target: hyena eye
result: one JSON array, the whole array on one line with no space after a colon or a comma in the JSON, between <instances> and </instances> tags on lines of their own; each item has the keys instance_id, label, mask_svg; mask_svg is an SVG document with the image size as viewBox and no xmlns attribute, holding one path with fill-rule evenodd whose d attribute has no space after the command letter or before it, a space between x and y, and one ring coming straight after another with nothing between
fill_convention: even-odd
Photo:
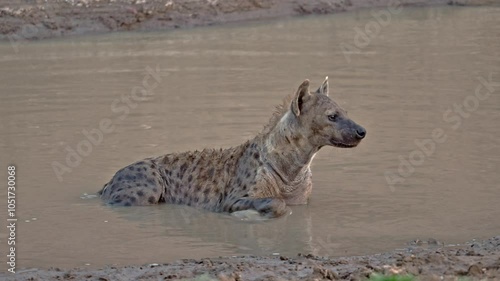
<instances>
[{"instance_id":1,"label":"hyena eye","mask_svg":"<svg viewBox=\"0 0 500 281\"><path fill-rule=\"evenodd\" d=\"M335 122L337 121L338 117L338 115L336 114L332 114L334 115L329 115L328 118L330 121Z\"/></svg>"}]
</instances>

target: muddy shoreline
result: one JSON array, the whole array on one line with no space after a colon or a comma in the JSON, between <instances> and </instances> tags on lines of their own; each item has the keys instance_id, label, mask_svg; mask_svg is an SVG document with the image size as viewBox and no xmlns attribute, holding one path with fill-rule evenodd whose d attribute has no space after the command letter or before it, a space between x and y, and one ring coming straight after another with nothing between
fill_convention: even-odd
<instances>
[{"instance_id":1,"label":"muddy shoreline","mask_svg":"<svg viewBox=\"0 0 500 281\"><path fill-rule=\"evenodd\" d=\"M117 31L146 31L169 30L178 28L210 25L234 22L251 21L314 14L328 14L365 8L396 6L449 5L471 6L500 4L492 0L357 0L199 0L86 0L56 0L52 1L34 0L5 0L0 6L0 40L18 41L23 40L31 40L78 35L103 33Z\"/></svg>"},{"instance_id":2,"label":"muddy shoreline","mask_svg":"<svg viewBox=\"0 0 500 281\"><path fill-rule=\"evenodd\" d=\"M468 278L463 280L500 280L500 235L486 240L478 241L474 240L461 245L445 245L433 239L410 242L405 248L386 253L366 256L333 258L320 257L307 254L299 254L294 257L277 256L267 257L250 256L246 257L226 257L199 259L186 259L164 264L153 264L137 266L113 267L109 266L98 270L79 268L67 270L57 268L21 271L13 275L0 275L8 280L164 280L213 280L230 281L247 280L251 281L278 280L364 280L373 273L386 274L410 274L414 276L418 276L419 280L457 280L464 277Z\"/></svg>"},{"instance_id":3,"label":"muddy shoreline","mask_svg":"<svg viewBox=\"0 0 500 281\"><path fill-rule=\"evenodd\" d=\"M466 277L470 280L500 280L500 235L483 241L472 241L456 246L444 245L434 240L418 241L409 244L402 249L380 254L356 257L326 258L303 254L292 257L279 256L265 257L227 257L183 260L165 264L142 265L93 269L84 268L64 269L57 268L33 270L19 270L17 274L0 273L0 279L13 280L181 280L204 276L196 280L361 280L373 273L391 274L395 273L416 275L422 280L456 280L460 277ZM480 5L499 5L500 1L488 0L351 0L283 0L279 1L265 0L208 0L204 1L182 0L64 0L51 1L35 0L5 0L0 5L0 40L9 41L35 40L87 34L95 34L119 31L154 31L237 22L252 21L313 14L327 14L376 7L383 8L395 2L404 6L445 5L471 6Z\"/></svg>"}]
</instances>

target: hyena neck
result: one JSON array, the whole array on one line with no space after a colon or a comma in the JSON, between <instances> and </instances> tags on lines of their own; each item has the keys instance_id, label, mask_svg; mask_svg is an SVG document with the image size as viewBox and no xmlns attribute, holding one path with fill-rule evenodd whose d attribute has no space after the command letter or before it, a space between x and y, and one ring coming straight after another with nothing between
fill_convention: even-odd
<instances>
[{"instance_id":1,"label":"hyena neck","mask_svg":"<svg viewBox=\"0 0 500 281\"><path fill-rule=\"evenodd\" d=\"M300 133L298 124L291 120L292 116L285 114L272 130L270 130L261 136L261 140L265 153L266 158L266 163L283 184L282 188L284 193L295 193L300 191L298 189L309 188L311 174L310 165L319 148L313 145Z\"/></svg>"}]
</instances>

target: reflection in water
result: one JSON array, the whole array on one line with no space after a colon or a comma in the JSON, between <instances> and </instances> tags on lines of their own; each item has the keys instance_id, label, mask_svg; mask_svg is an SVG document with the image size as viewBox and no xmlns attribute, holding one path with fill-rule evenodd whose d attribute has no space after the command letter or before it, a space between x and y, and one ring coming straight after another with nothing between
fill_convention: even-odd
<instances>
[{"instance_id":1,"label":"reflection in water","mask_svg":"<svg viewBox=\"0 0 500 281\"><path fill-rule=\"evenodd\" d=\"M443 113L473 93L478 83L476 77L500 72L499 8L451 8L406 8L359 54L351 54L348 64L339 43L352 43L355 26L362 27L372 19L369 11L242 25L201 28L163 33L127 34L71 38L20 44L17 54L8 43L0 45L0 79L2 86L0 109L0 156L18 167L19 258L21 267L71 266L163 262L175 259L247 254L269 255L275 253L294 255L299 252L334 256L364 254L398 248L411 239L432 237L452 243L499 234L500 227L490 222L500 216L499 198L500 130L498 123L500 104L498 89L455 130L443 118ZM95 198L80 199L84 193L93 194L120 168L136 160L169 152L238 145L260 131L277 104L306 78L318 85L326 75L330 76L333 98L371 133L355 150L324 148L313 162L314 188L309 205L292 207L292 214L272 221L251 222L181 206L166 205L139 208L109 208ZM442 128L448 137L404 182L389 188L383 173L397 170L400 160L416 148L415 139L430 138L434 128ZM86 138L81 131L99 128L102 119L112 119L114 126L79 164L69 168L59 182L51 166L56 161L66 165L66 155ZM146 67L160 68L160 82L151 97L132 106L124 118L112 108L113 102L129 96L147 74ZM0 234L0 244L5 243L5 235Z\"/></svg>"}]
</instances>

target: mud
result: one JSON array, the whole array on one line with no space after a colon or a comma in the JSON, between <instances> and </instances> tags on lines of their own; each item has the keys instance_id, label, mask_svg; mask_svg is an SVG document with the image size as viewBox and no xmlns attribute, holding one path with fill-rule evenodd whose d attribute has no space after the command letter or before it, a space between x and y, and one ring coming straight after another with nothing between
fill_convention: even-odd
<instances>
[{"instance_id":1,"label":"mud","mask_svg":"<svg viewBox=\"0 0 500 281\"><path fill-rule=\"evenodd\" d=\"M30 40L75 35L102 33L114 31L125 31L166 30L184 27L191 27L233 22L270 19L281 17L316 14L327 14L364 8L385 7L392 5L412 6L419 5L487 5L500 4L494 0L346 0L202 0L198 1L188 0L67 0L46 1L41 0L4 0L0 5L0 40Z\"/></svg>"},{"instance_id":2,"label":"mud","mask_svg":"<svg viewBox=\"0 0 500 281\"><path fill-rule=\"evenodd\" d=\"M197 260L183 260L166 264L152 264L139 266L107 267L98 270L85 268L63 269L57 268L20 270L15 275L0 273L0 279L13 280L181 280L185 279L233 281L240 280L361 280L373 273L391 274L395 273L416 275L422 280L457 280L464 277L474 280L500 280L500 236L482 241L473 241L460 245L447 245L431 239L409 243L405 248L382 254L355 257L330 258L314 256L306 253L291 257L279 256L257 256L209 258ZM209 0L205 1L171 0L144 1L140 0L77 0L55 1L6 0L0 3L0 40L29 40L118 31L142 31L163 30L235 22L270 19L281 17L333 13L371 7L384 7L395 1L383 0L378 1L346 0L284 0L280 1L262 0ZM500 1L432 0L403 0L396 2L406 6L417 5L498 5Z\"/></svg>"},{"instance_id":3,"label":"mud","mask_svg":"<svg viewBox=\"0 0 500 281\"><path fill-rule=\"evenodd\" d=\"M321 257L308 254L299 254L293 257L278 256L266 257L249 256L245 257L230 257L210 258L197 260L191 259L164 264L152 264L139 266L111 267L96 270L81 268L77 268L68 270L56 268L52 268L48 270L26 270L15 275L3 275L8 280L172 280L211 280L230 281L247 280L252 281L263 280L363 280L375 273L386 274L409 274L417 276L419 280L458 280L465 277L461 280L500 280L500 235L480 242L474 240L461 245L446 245L433 239L408 243L405 248L386 253L366 256L334 258Z\"/></svg>"}]
</instances>

